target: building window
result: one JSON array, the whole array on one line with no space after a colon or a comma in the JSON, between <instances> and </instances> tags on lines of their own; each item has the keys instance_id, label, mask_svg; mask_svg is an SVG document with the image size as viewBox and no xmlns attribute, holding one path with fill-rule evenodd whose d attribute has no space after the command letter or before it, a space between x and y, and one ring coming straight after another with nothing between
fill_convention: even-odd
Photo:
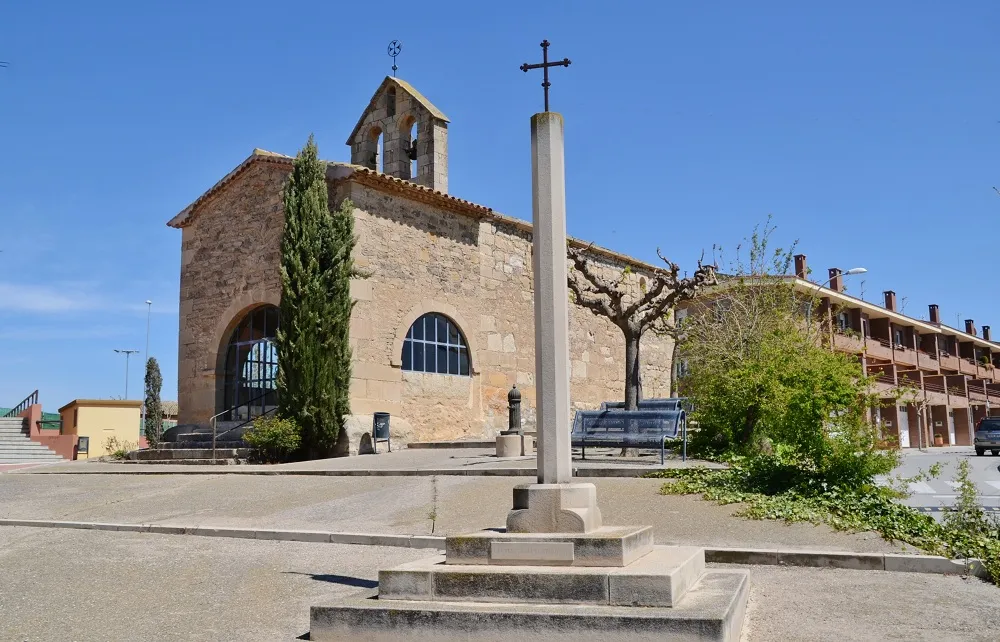
<instances>
[{"instance_id":1,"label":"building window","mask_svg":"<svg viewBox=\"0 0 1000 642\"><path fill-rule=\"evenodd\" d=\"M844 331L850 328L850 315L848 311L842 311L837 314L836 321L839 330Z\"/></svg>"},{"instance_id":2,"label":"building window","mask_svg":"<svg viewBox=\"0 0 1000 642\"><path fill-rule=\"evenodd\" d=\"M403 344L402 359L402 369L407 371L468 376L470 372L470 359L467 343L461 331L453 321L442 315L435 313L428 313L417 319L409 329Z\"/></svg>"},{"instance_id":3,"label":"building window","mask_svg":"<svg viewBox=\"0 0 1000 642\"><path fill-rule=\"evenodd\" d=\"M275 306L265 305L251 310L232 332L225 352L223 410L230 411L222 420L245 420L261 414L276 405L276 384L278 368L278 357L275 339L278 326L279 309Z\"/></svg>"}]
</instances>

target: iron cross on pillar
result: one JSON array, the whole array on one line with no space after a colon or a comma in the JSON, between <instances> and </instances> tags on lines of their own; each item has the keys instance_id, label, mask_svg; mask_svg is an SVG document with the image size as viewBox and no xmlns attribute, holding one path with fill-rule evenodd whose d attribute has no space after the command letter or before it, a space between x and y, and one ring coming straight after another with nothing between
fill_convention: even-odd
<instances>
[{"instance_id":1,"label":"iron cross on pillar","mask_svg":"<svg viewBox=\"0 0 1000 642\"><path fill-rule=\"evenodd\" d=\"M551 43L544 39L540 45L543 50L543 62L539 64L531 64L525 63L519 68L526 73L530 70L539 68L543 69L543 81L542 85L544 90L544 108L545 112L549 112L549 107L548 92L550 84L548 76L548 68L553 67L562 66L567 67L572 63L567 57L560 61L552 62L548 62L547 50Z\"/></svg>"}]
</instances>

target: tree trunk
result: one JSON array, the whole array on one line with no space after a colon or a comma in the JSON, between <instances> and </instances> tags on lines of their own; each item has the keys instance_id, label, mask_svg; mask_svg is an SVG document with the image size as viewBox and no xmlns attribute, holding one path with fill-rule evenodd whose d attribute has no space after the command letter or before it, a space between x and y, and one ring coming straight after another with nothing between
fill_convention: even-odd
<instances>
[{"instance_id":1,"label":"tree trunk","mask_svg":"<svg viewBox=\"0 0 1000 642\"><path fill-rule=\"evenodd\" d=\"M641 331L627 327L622 328L625 337L626 345L625 374L625 411L638 411L638 402L641 397L639 350ZM636 449L623 448L619 456L636 456Z\"/></svg>"},{"instance_id":2,"label":"tree trunk","mask_svg":"<svg viewBox=\"0 0 1000 642\"><path fill-rule=\"evenodd\" d=\"M632 411L637 410L641 392L639 354L640 332L629 329L623 329L626 343L625 376L625 410Z\"/></svg>"}]
</instances>

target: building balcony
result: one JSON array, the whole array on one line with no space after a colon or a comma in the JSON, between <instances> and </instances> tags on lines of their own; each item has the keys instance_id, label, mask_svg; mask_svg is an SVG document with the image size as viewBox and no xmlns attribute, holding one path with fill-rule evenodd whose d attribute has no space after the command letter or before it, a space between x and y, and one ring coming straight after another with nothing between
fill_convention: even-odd
<instances>
[{"instance_id":1,"label":"building balcony","mask_svg":"<svg viewBox=\"0 0 1000 642\"><path fill-rule=\"evenodd\" d=\"M864 344L861 338L856 335L850 335L835 331L833 335L833 343L834 349L843 352L854 354L858 354L864 352Z\"/></svg>"},{"instance_id":2,"label":"building balcony","mask_svg":"<svg viewBox=\"0 0 1000 642\"><path fill-rule=\"evenodd\" d=\"M865 349L866 353L869 357L889 361L893 361L893 352L889 342L873 337L868 337L866 342Z\"/></svg>"},{"instance_id":3,"label":"building balcony","mask_svg":"<svg viewBox=\"0 0 1000 642\"><path fill-rule=\"evenodd\" d=\"M958 359L958 371L959 373L975 377L978 375L979 368L975 362L971 360L962 358L964 359Z\"/></svg>"},{"instance_id":4,"label":"building balcony","mask_svg":"<svg viewBox=\"0 0 1000 642\"><path fill-rule=\"evenodd\" d=\"M918 361L917 354L914 350L898 346L893 348L893 360L897 363L914 367L917 367Z\"/></svg>"},{"instance_id":5,"label":"building balcony","mask_svg":"<svg viewBox=\"0 0 1000 642\"><path fill-rule=\"evenodd\" d=\"M978 390L970 387L968 391L969 399L972 401L976 401L983 402L987 401L987 394L982 389Z\"/></svg>"},{"instance_id":6,"label":"building balcony","mask_svg":"<svg viewBox=\"0 0 1000 642\"><path fill-rule=\"evenodd\" d=\"M959 369L959 359L956 357L942 351L939 355L939 360L940 368L945 370L958 371Z\"/></svg>"},{"instance_id":7,"label":"building balcony","mask_svg":"<svg viewBox=\"0 0 1000 642\"><path fill-rule=\"evenodd\" d=\"M920 369L927 370L938 371L939 369L938 359L933 355L919 350L917 354L918 360L918 366Z\"/></svg>"},{"instance_id":8,"label":"building balcony","mask_svg":"<svg viewBox=\"0 0 1000 642\"><path fill-rule=\"evenodd\" d=\"M949 397L948 390L940 377L936 380L924 380L924 394L929 405L948 405L949 401Z\"/></svg>"}]
</instances>

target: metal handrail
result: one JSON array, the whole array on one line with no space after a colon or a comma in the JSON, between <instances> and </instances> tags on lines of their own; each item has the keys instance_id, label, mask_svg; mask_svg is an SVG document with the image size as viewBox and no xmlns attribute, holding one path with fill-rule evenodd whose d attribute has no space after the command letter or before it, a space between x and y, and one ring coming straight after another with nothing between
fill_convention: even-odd
<instances>
[{"instance_id":1,"label":"metal handrail","mask_svg":"<svg viewBox=\"0 0 1000 642\"><path fill-rule=\"evenodd\" d=\"M29 407L38 403L39 392L37 389L29 395L16 406L10 410L1 415L0 418L14 417L18 415Z\"/></svg>"},{"instance_id":2,"label":"metal handrail","mask_svg":"<svg viewBox=\"0 0 1000 642\"><path fill-rule=\"evenodd\" d=\"M45 429L50 430L54 429L58 429L61 436L63 433L63 419L58 419L56 420L37 420L36 424L40 430ZM54 427L45 426L44 424L56 424L56 426Z\"/></svg>"},{"instance_id":3,"label":"metal handrail","mask_svg":"<svg viewBox=\"0 0 1000 642\"><path fill-rule=\"evenodd\" d=\"M216 464L217 424L218 418L241 406L237 405L226 409L214 415L209 419L212 429L212 463ZM249 418L245 421L233 427L226 430L223 435L254 421L256 418L264 416L276 410L272 408L255 417ZM248 407L254 402L262 399L267 396L271 392L266 392L251 399L240 405L247 405Z\"/></svg>"}]
</instances>

